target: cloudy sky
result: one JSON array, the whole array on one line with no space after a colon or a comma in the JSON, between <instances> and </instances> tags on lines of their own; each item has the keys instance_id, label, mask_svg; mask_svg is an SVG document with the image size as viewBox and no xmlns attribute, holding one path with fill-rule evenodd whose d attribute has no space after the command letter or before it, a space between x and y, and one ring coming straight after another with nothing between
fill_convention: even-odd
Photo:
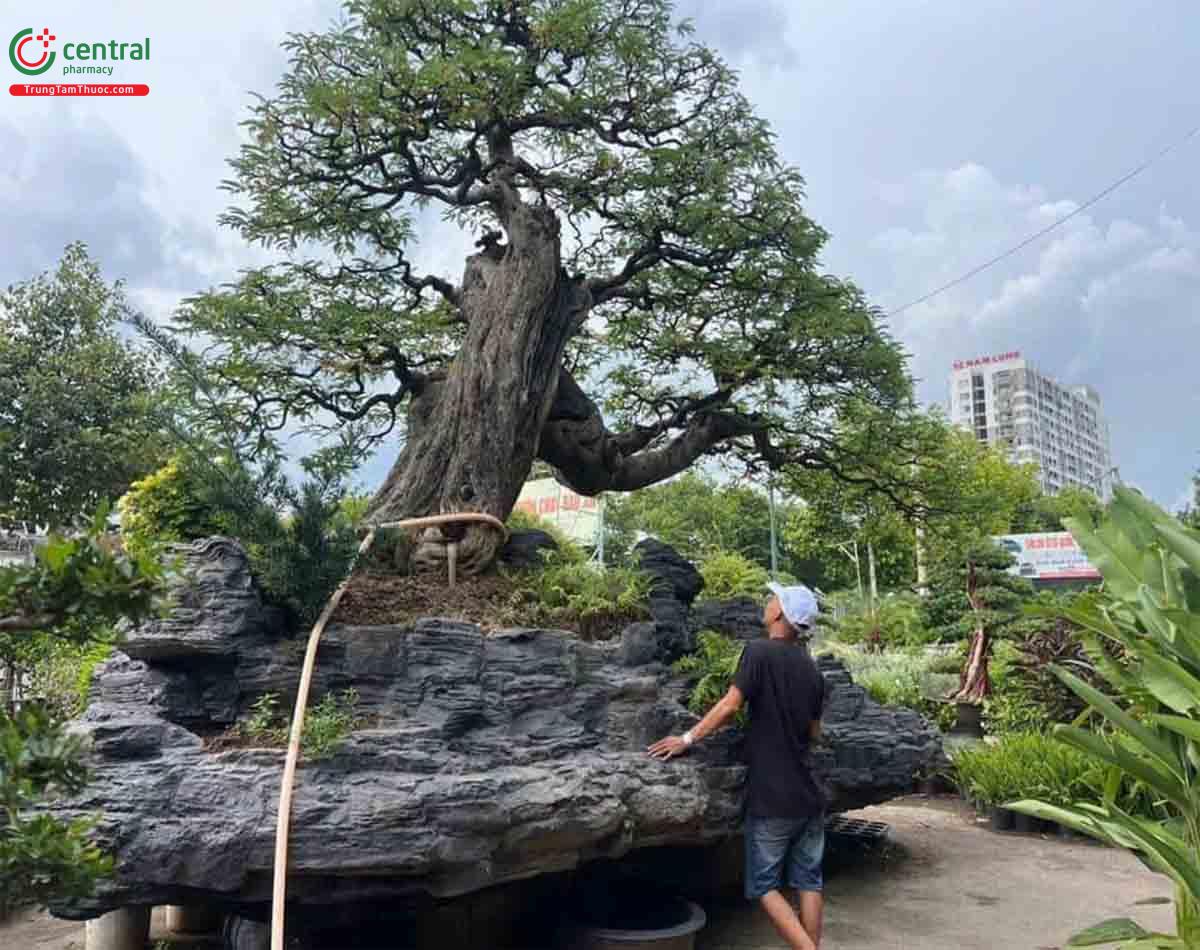
<instances>
[{"instance_id":1,"label":"cloudy sky","mask_svg":"<svg viewBox=\"0 0 1200 950\"><path fill-rule=\"evenodd\" d=\"M699 35L738 67L749 95L777 130L781 152L807 179L810 212L833 236L824 259L828 269L859 283L889 313L1020 242L1200 125L1200 88L1195 71L1200 15L1193 0L1157 0L1143 4L1064 0L837 0L685 0L679 11L695 18ZM6 16L6 33L49 27L61 42L153 39L150 62L128 65L112 78L151 84L147 99L38 100L5 96L0 107L0 281L10 283L52 266L69 240L85 239L109 276L126 278L134 301L152 315L166 315L182 295L225 281L256 258L215 222L227 199L219 188L252 92L269 92L285 65L278 43L286 31L320 29L339 12L332 0L269 0L167 4L136 0L46 0ZM1110 422L1114 455L1122 476L1171 506L1181 503L1200 460L1200 390L1193 365L1200 339L1200 135L1196 135L1108 197L1039 241L962 285L890 317L891 332L907 346L924 401L944 402L951 360L1017 348L1064 383L1090 383L1101 393ZM62 81L57 66L41 81ZM5 63L9 83L21 78Z\"/></svg>"}]
</instances>

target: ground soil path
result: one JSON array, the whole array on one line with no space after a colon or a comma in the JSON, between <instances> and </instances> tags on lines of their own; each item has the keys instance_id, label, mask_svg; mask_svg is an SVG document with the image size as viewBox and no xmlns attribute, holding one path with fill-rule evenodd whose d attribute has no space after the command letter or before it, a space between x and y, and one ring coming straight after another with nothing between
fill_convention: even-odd
<instances>
[{"instance_id":1,"label":"ground soil path","mask_svg":"<svg viewBox=\"0 0 1200 950\"><path fill-rule=\"evenodd\" d=\"M1085 843L1067 843L1051 837L991 833L956 800L911 798L855 814L891 825L894 847L888 856L839 871L828 884L826 950L1057 950L1076 930L1109 917L1130 916L1151 929L1172 929L1169 881L1150 872L1128 854ZM758 910L744 903L709 908L710 924L697 941L697 950L778 950L782 945ZM0 947L4 950L83 950L83 925L26 913L0 927Z\"/></svg>"},{"instance_id":2,"label":"ground soil path","mask_svg":"<svg viewBox=\"0 0 1200 950\"><path fill-rule=\"evenodd\" d=\"M1131 855L1088 843L1066 843L1054 837L989 832L958 799L911 798L855 814L891 825L894 856L839 872L827 885L826 950L1057 950L1079 929L1111 917L1130 916L1151 929L1173 929L1170 881L1152 873ZM783 946L758 909L745 906L711 909L710 922L696 950L775 950Z\"/></svg>"}]
</instances>

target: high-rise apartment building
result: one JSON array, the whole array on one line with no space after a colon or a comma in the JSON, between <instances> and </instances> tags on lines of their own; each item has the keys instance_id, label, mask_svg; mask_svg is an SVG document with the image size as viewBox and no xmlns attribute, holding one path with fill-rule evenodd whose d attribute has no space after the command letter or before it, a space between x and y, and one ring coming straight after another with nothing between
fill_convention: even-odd
<instances>
[{"instance_id":1,"label":"high-rise apartment building","mask_svg":"<svg viewBox=\"0 0 1200 950\"><path fill-rule=\"evenodd\" d=\"M1005 449L1012 461L1037 463L1043 490L1051 495L1070 485L1089 490L1106 500L1110 497L1112 464L1108 429L1098 393L1089 386L1062 387L1015 351L954 362L950 377L950 420L972 431L980 441Z\"/></svg>"}]
</instances>

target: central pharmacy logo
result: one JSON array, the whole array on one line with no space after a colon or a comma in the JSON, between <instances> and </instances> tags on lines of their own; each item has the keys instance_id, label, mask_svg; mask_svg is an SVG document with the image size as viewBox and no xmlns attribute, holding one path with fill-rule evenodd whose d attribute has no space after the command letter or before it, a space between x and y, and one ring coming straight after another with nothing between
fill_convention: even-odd
<instances>
[{"instance_id":1,"label":"central pharmacy logo","mask_svg":"<svg viewBox=\"0 0 1200 950\"><path fill-rule=\"evenodd\" d=\"M32 28L26 28L16 34L10 42L9 53L11 64L20 72L27 75L39 75L47 71L54 63L56 53L49 51L50 43L56 39L46 27L35 38Z\"/></svg>"}]
</instances>

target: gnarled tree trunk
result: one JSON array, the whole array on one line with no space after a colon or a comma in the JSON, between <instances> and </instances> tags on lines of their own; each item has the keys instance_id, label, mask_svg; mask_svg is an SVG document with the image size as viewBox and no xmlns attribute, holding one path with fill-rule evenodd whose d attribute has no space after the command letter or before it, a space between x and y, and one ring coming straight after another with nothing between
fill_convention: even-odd
<instances>
[{"instance_id":1,"label":"gnarled tree trunk","mask_svg":"<svg viewBox=\"0 0 1200 950\"><path fill-rule=\"evenodd\" d=\"M979 576L975 563L968 563L966 596L975 616L975 626L965 664L960 676L959 688L948 699L960 703L981 704L991 691L989 672L990 639L983 612L984 605L978 593Z\"/></svg>"},{"instance_id":2,"label":"gnarled tree trunk","mask_svg":"<svg viewBox=\"0 0 1200 950\"><path fill-rule=\"evenodd\" d=\"M537 453L540 435L556 393L565 344L587 316L592 300L584 284L568 277L562 268L558 220L549 209L518 203L509 208L505 220L508 244L493 244L467 260L459 308L468 328L464 344L446 373L423 381L410 404L406 445L372 502L367 518L373 524L430 514L482 511L504 520L512 509ZM493 528L477 524L462 528L430 528L422 532L413 556L415 567L431 566L445 560L445 540L458 540L459 569L475 574L491 564L501 539Z\"/></svg>"},{"instance_id":3,"label":"gnarled tree trunk","mask_svg":"<svg viewBox=\"0 0 1200 950\"><path fill-rule=\"evenodd\" d=\"M981 627L975 631L970 644L965 665L960 674L959 688L948 698L952 701L963 703L978 704L982 703L990 693L989 661L990 639L985 630Z\"/></svg>"}]
</instances>

